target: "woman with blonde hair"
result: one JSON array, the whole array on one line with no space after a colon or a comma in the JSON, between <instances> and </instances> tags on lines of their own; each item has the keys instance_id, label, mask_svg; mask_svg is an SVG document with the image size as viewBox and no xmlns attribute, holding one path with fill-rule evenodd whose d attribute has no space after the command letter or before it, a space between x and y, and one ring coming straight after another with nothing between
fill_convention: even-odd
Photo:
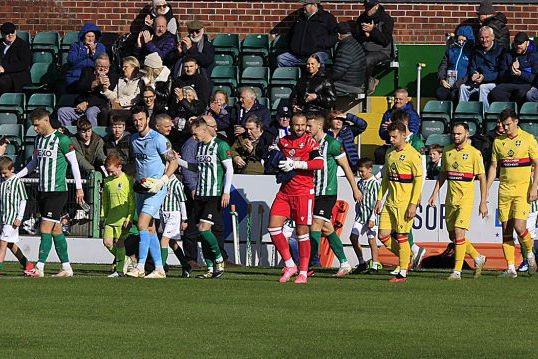
<instances>
[{"instance_id":1,"label":"woman with blonde hair","mask_svg":"<svg viewBox=\"0 0 538 359\"><path fill-rule=\"evenodd\" d=\"M157 107L165 107L171 92L171 70L164 66L161 57L155 52L145 56L144 64L142 72L144 73L142 79L144 83L145 87L152 87L155 91L156 99L155 99Z\"/></svg>"},{"instance_id":2,"label":"woman with blonde hair","mask_svg":"<svg viewBox=\"0 0 538 359\"><path fill-rule=\"evenodd\" d=\"M203 101L199 100L196 92L194 88L190 86L186 86L182 88L174 88L174 96L171 98L169 110L170 115L174 118L173 122L177 125L178 130L182 130L186 121L193 117L197 117L204 114L206 108Z\"/></svg>"},{"instance_id":3,"label":"woman with blonde hair","mask_svg":"<svg viewBox=\"0 0 538 359\"><path fill-rule=\"evenodd\" d=\"M144 86L144 83L139 75L140 63L134 56L130 56L123 59L122 64L123 76L119 79L115 89L109 89L108 84L103 85L102 93L110 100L113 109L129 109L140 101L142 90Z\"/></svg>"}]
</instances>

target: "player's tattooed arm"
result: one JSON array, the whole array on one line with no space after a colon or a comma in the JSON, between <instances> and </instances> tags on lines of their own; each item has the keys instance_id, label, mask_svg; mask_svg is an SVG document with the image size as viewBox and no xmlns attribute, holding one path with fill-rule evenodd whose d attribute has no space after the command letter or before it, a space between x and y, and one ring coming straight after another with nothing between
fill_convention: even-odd
<instances>
[{"instance_id":1,"label":"player's tattooed arm","mask_svg":"<svg viewBox=\"0 0 538 359\"><path fill-rule=\"evenodd\" d=\"M176 153L172 150L168 151L163 154L163 157L167 163L166 164L166 171L165 175L169 177L170 178L175 173L178 168L178 164L176 158Z\"/></svg>"}]
</instances>

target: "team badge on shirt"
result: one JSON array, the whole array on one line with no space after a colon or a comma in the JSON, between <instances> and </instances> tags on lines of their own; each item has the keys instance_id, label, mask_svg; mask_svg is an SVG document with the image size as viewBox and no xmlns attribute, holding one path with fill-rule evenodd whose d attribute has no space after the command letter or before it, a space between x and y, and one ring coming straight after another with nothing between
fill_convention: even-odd
<instances>
[{"instance_id":1,"label":"team badge on shirt","mask_svg":"<svg viewBox=\"0 0 538 359\"><path fill-rule=\"evenodd\" d=\"M122 187L122 182L119 182L117 188L117 190L121 191L123 186Z\"/></svg>"},{"instance_id":2,"label":"team badge on shirt","mask_svg":"<svg viewBox=\"0 0 538 359\"><path fill-rule=\"evenodd\" d=\"M298 147L302 149L305 147L305 143L299 143Z\"/></svg>"},{"instance_id":3,"label":"team badge on shirt","mask_svg":"<svg viewBox=\"0 0 538 359\"><path fill-rule=\"evenodd\" d=\"M291 149L289 153L291 155L289 156L294 156L296 152L295 151L294 149Z\"/></svg>"},{"instance_id":4,"label":"team badge on shirt","mask_svg":"<svg viewBox=\"0 0 538 359\"><path fill-rule=\"evenodd\" d=\"M511 149L508 153L508 156L511 157L514 155L514 151L512 150Z\"/></svg>"},{"instance_id":5,"label":"team badge on shirt","mask_svg":"<svg viewBox=\"0 0 538 359\"><path fill-rule=\"evenodd\" d=\"M391 170L396 171L396 167L395 163L392 163L391 166Z\"/></svg>"},{"instance_id":6,"label":"team badge on shirt","mask_svg":"<svg viewBox=\"0 0 538 359\"><path fill-rule=\"evenodd\" d=\"M521 144L521 140L516 140L515 144L516 146L520 146Z\"/></svg>"},{"instance_id":7,"label":"team badge on shirt","mask_svg":"<svg viewBox=\"0 0 538 359\"><path fill-rule=\"evenodd\" d=\"M405 160L405 156L403 153L401 156L400 154L399 160L401 161Z\"/></svg>"}]
</instances>

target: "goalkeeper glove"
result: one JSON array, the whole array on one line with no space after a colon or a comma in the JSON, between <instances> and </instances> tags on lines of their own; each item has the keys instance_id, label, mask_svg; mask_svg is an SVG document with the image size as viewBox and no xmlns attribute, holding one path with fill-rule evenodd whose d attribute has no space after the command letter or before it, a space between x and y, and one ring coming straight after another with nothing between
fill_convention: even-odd
<instances>
[{"instance_id":1,"label":"goalkeeper glove","mask_svg":"<svg viewBox=\"0 0 538 359\"><path fill-rule=\"evenodd\" d=\"M147 193L156 193L160 191L164 185L166 185L169 181L168 175L164 175L160 178L162 179L146 178L142 180L142 185L146 188L148 189Z\"/></svg>"},{"instance_id":2,"label":"goalkeeper glove","mask_svg":"<svg viewBox=\"0 0 538 359\"><path fill-rule=\"evenodd\" d=\"M308 166L306 161L295 161L289 158L285 158L287 159L279 162L279 169L283 171L284 172L290 172L291 170L298 169L308 169Z\"/></svg>"}]
</instances>

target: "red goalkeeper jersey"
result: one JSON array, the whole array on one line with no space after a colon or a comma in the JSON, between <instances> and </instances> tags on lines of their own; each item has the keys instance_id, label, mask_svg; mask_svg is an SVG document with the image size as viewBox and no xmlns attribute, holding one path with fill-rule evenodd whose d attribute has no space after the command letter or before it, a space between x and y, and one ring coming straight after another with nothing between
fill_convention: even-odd
<instances>
[{"instance_id":1,"label":"red goalkeeper jersey","mask_svg":"<svg viewBox=\"0 0 538 359\"><path fill-rule=\"evenodd\" d=\"M279 140L278 145L280 151L284 154L286 158L290 158L296 161L309 161L315 158L321 158L318 151L320 147L318 142L310 135L306 133L297 138L292 135L285 136ZM314 175L314 170L295 170L296 174L291 180L282 184L280 191L285 194L293 196L312 194L314 193L314 185L313 181Z\"/></svg>"}]
</instances>

